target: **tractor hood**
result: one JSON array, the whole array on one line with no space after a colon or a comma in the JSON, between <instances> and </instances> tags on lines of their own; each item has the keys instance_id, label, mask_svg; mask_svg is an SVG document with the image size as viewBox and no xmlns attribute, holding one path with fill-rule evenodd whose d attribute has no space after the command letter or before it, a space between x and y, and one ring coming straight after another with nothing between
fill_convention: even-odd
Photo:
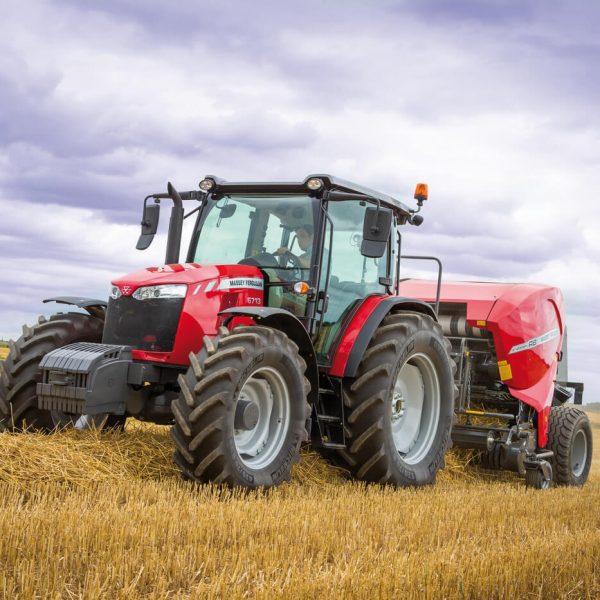
<instances>
[{"instance_id":1,"label":"tractor hood","mask_svg":"<svg viewBox=\"0 0 600 600\"><path fill-rule=\"evenodd\" d=\"M203 282L212 282L223 284L223 280L240 279L239 283L242 287L244 283L256 289L263 289L261 271L256 267L244 265L201 265L194 263L174 264L157 267L151 267L125 275L112 281L112 285L117 286L123 296L129 296L137 289L141 287L168 284L185 284L189 286L197 285ZM192 292L197 292L195 287Z\"/></svg>"},{"instance_id":2,"label":"tractor hood","mask_svg":"<svg viewBox=\"0 0 600 600\"><path fill-rule=\"evenodd\" d=\"M260 270L256 266L242 265L201 265L190 263L147 268L113 280L112 291L107 310L103 342L133 347L132 357L137 360L183 365L189 364L189 352L199 352L205 335L214 336L223 320L219 313L225 309L240 306L264 307L264 280ZM149 290L144 293L135 293L139 289L165 285L187 286L161 296L161 290Z\"/></svg>"}]
</instances>

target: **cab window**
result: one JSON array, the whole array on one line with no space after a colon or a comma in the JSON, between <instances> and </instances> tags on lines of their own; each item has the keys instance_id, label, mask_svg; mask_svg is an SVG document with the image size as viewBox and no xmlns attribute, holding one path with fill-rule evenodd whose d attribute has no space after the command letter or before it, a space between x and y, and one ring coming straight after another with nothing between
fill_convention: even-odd
<instances>
[{"instance_id":1,"label":"cab window","mask_svg":"<svg viewBox=\"0 0 600 600\"><path fill-rule=\"evenodd\" d=\"M321 359L326 357L346 315L359 301L372 294L385 293L385 286L379 283L380 277L386 277L388 269L388 254L376 259L363 256L360 251L365 213L368 203L352 201L335 201L328 204L328 213L333 225L333 234L330 248L330 227L328 223L324 244L324 257L331 252L331 268L328 284L328 302L317 344L317 350ZM322 270L326 269L325 263Z\"/></svg>"}]
</instances>

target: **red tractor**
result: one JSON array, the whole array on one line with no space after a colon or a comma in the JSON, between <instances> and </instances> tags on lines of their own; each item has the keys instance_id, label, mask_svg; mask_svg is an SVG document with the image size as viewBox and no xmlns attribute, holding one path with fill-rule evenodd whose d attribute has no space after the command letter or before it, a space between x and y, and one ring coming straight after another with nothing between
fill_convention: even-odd
<instances>
[{"instance_id":1,"label":"red tractor","mask_svg":"<svg viewBox=\"0 0 600 600\"><path fill-rule=\"evenodd\" d=\"M126 417L172 425L174 459L187 479L247 487L272 486L288 479L302 442L307 440L358 479L385 484L418 486L433 483L450 443L481 449L487 466L521 471L532 486L542 488L556 482L582 485L589 473L592 439L586 415L566 402L570 397L569 387L582 388L567 381L564 314L560 292L550 287L485 284L441 284L441 263L435 259L440 266L437 284L400 278L401 225L422 223L420 212L428 187L418 184L416 210L389 196L328 175L312 175L298 183L232 183L208 175L195 191L179 193L169 183L168 192L146 197L138 249L148 248L157 230L161 201L172 200L165 266L148 268L113 280L108 301L63 297L46 300L80 307L84 312L59 313L23 330L0 369L0 429L9 430L124 426ZM193 214L197 220L185 263L179 261L183 220ZM185 214L184 201L195 205Z\"/></svg>"}]
</instances>

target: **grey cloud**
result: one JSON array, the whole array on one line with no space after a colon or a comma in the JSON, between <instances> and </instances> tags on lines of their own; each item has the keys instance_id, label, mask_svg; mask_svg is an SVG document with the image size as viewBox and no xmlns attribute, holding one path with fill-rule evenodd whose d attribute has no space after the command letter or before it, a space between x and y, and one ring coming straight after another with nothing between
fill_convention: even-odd
<instances>
[{"instance_id":1,"label":"grey cloud","mask_svg":"<svg viewBox=\"0 0 600 600\"><path fill-rule=\"evenodd\" d=\"M535 14L541 2L524 2L517 0L487 0L483 2L475 0L446 0L441 2L434 0L422 0L417 3L396 3L390 2L390 10L395 11L401 11L408 10L422 16L435 23L443 23L447 26L452 23L463 22L472 23L478 26L502 26L529 21Z\"/></svg>"},{"instance_id":2,"label":"grey cloud","mask_svg":"<svg viewBox=\"0 0 600 600\"><path fill-rule=\"evenodd\" d=\"M599 79L594 75L600 52L594 33L600 9L591 2L499 1L308 1L298 5L275 2L118 1L89 4L64 0L24 3L9 1L0 8L0 15L12 34L0 41L0 210L9 212L19 202L30 202L31 221L48 222L52 212L60 213L73 227L38 227L34 237L27 230L27 219L0 219L0 257L16 267L2 270L2 284L14 293L0 295L0 332L16 331L12 325L45 309L37 299L59 292L102 294L110 276L160 260L159 239L150 255L133 252L141 200L145 193L164 190L167 179L181 189L193 189L201 176L210 171L229 179L300 179L310 171L329 171L410 200L415 179L432 175L432 196L422 229L407 229L404 251L441 255L450 276L529 280L539 274L567 283L570 314L591 317L595 309L589 294L593 272L574 283L548 266L558 258L575 271L579 259L595 254L582 238L581 230L598 219L598 210L590 201L598 181ZM597 353L597 342L587 336L579 318L573 340ZM68 207L90 208L89 220L99 220L97 233ZM563 200L582 202L582 216L555 208ZM570 198L564 181L570 179L590 197ZM529 202L539 202L539 215L520 210Z\"/></svg>"}]
</instances>

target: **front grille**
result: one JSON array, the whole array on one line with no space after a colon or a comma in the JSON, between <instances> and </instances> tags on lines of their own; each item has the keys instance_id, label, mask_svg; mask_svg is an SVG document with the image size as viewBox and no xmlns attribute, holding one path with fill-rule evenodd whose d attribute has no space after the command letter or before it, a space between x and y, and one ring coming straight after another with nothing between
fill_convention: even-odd
<instances>
[{"instance_id":1,"label":"front grille","mask_svg":"<svg viewBox=\"0 0 600 600\"><path fill-rule=\"evenodd\" d=\"M109 344L128 345L135 349L164 352L172 351L183 304L183 298L138 300L132 297L121 297L117 299L109 299L104 329L103 342Z\"/></svg>"}]
</instances>

